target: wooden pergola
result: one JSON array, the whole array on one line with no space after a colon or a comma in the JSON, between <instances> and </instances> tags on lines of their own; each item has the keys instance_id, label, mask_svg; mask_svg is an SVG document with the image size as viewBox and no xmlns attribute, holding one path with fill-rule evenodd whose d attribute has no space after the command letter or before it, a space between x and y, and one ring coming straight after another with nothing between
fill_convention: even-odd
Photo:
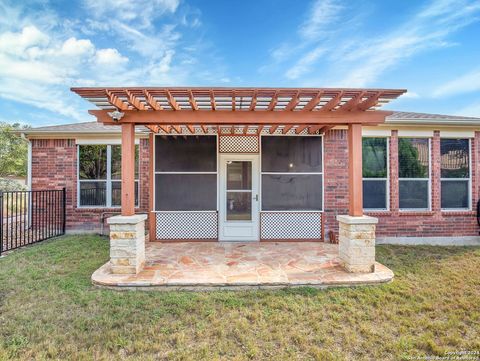
<instances>
[{"instance_id":1,"label":"wooden pergola","mask_svg":"<svg viewBox=\"0 0 480 361\"><path fill-rule=\"evenodd\" d=\"M154 133L169 134L230 134L257 135L268 133L273 134L321 134L335 126L342 125L348 126L349 162L349 215L354 216L363 216L362 195L362 125L376 125L384 122L386 117L393 112L377 110L383 105L405 93L405 89L352 89L330 88L266 88L144 87L110 88L97 87L93 88L71 88L72 91L96 105L100 109L88 111L101 123L122 126L122 215L133 215L135 211L134 188L135 190L134 169L135 125L144 125Z\"/></svg>"}]
</instances>

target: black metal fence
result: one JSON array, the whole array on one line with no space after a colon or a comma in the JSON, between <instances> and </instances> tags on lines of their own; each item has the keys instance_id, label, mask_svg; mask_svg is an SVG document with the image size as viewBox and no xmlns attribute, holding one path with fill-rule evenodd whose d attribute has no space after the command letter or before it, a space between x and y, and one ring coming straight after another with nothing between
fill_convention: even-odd
<instances>
[{"instance_id":1,"label":"black metal fence","mask_svg":"<svg viewBox=\"0 0 480 361\"><path fill-rule=\"evenodd\" d=\"M61 235L65 234L66 208L66 194L65 187L61 190L10 191L0 192L0 253L38 242Z\"/></svg>"}]
</instances>

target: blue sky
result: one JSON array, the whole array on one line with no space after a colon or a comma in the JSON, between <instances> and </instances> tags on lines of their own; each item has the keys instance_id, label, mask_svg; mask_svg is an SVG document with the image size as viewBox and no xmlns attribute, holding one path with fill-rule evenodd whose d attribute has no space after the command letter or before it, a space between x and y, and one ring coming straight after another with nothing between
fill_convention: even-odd
<instances>
[{"instance_id":1,"label":"blue sky","mask_svg":"<svg viewBox=\"0 0 480 361\"><path fill-rule=\"evenodd\" d=\"M389 105L389 109L423 112L480 116L480 0L383 1L291 0L244 0L240 1L212 0L148 0L16 1L0 0L0 121L20 121L34 126L92 120L85 110L93 107L68 90L72 86L126 86L141 85L164 86L219 86L344 87L405 88L410 92Z\"/></svg>"}]
</instances>

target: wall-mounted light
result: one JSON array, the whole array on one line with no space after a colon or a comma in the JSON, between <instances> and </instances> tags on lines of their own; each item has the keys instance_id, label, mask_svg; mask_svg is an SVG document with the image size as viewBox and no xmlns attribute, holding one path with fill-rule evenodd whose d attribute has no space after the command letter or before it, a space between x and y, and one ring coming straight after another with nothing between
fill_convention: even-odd
<instances>
[{"instance_id":1,"label":"wall-mounted light","mask_svg":"<svg viewBox=\"0 0 480 361\"><path fill-rule=\"evenodd\" d=\"M113 121L117 122L122 119L125 114L117 110L116 110L112 112L108 112L108 114L113 120Z\"/></svg>"}]
</instances>

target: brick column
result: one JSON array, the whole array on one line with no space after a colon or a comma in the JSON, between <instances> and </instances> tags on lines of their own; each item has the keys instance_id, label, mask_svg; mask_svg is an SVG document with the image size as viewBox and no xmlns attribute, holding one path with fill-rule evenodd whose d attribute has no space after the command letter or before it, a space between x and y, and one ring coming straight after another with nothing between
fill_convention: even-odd
<instances>
[{"instance_id":1,"label":"brick column","mask_svg":"<svg viewBox=\"0 0 480 361\"><path fill-rule=\"evenodd\" d=\"M389 188L390 190L390 212L397 212L399 209L399 193L398 180L399 176L398 159L398 130L392 130L390 140L389 156L390 176Z\"/></svg>"},{"instance_id":2,"label":"brick column","mask_svg":"<svg viewBox=\"0 0 480 361\"><path fill-rule=\"evenodd\" d=\"M472 161L471 159L472 187L472 210L476 211L477 202L480 198L479 187L480 166L478 166L480 159L480 153L479 155L480 147L480 131L474 132L475 138L471 140L471 153Z\"/></svg>"},{"instance_id":3,"label":"brick column","mask_svg":"<svg viewBox=\"0 0 480 361\"><path fill-rule=\"evenodd\" d=\"M130 216L116 216L108 218L107 222L110 227L110 260L111 272L114 274L137 274L142 270L145 262L145 222L147 216L142 214Z\"/></svg>"},{"instance_id":4,"label":"brick column","mask_svg":"<svg viewBox=\"0 0 480 361\"><path fill-rule=\"evenodd\" d=\"M441 184L440 179L441 175L440 168L440 131L434 131L434 135L431 141L431 154L432 164L431 169L431 179L432 195L432 211L439 212L441 211Z\"/></svg>"},{"instance_id":5,"label":"brick column","mask_svg":"<svg viewBox=\"0 0 480 361\"><path fill-rule=\"evenodd\" d=\"M348 272L363 273L375 272L375 229L379 219L367 216L355 217L344 215L338 215L337 219L339 223L339 256L343 266Z\"/></svg>"}]
</instances>

